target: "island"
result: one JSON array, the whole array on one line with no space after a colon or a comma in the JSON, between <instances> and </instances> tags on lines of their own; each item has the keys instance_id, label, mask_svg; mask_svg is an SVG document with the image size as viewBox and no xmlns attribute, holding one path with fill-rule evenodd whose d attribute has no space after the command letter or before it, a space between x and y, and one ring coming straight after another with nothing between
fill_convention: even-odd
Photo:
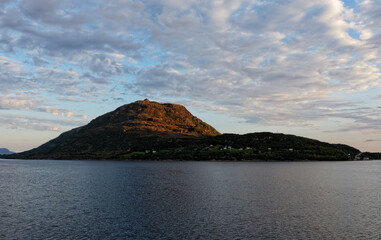
<instances>
[{"instance_id":1,"label":"island","mask_svg":"<svg viewBox=\"0 0 381 240\"><path fill-rule=\"evenodd\" d=\"M111 112L105 114L94 119L88 124L63 133L56 138L34 149L20 153L2 156L2 158L27 159L101 159L124 160L227 160L242 161L269 160L286 161L315 160L329 161L336 160L361 160L361 152L357 149L347 145L339 144L332 144L312 139L279 133L263 132L243 134L221 134L214 128L191 114L184 106L170 103L158 103L146 99L124 105Z\"/></svg>"}]
</instances>

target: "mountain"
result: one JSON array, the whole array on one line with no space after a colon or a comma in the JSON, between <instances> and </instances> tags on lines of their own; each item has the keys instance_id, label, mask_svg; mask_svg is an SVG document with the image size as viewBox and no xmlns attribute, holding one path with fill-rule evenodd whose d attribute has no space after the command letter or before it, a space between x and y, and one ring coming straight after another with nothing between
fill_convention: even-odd
<instances>
[{"instance_id":1,"label":"mountain","mask_svg":"<svg viewBox=\"0 0 381 240\"><path fill-rule=\"evenodd\" d=\"M221 134L211 126L191 114L184 106L168 103L162 104L147 99L122 106L93 120L89 124L66 132L37 148L22 153L10 155L6 158L41 159L150 159L162 160L166 159L187 160L322 160L353 160L361 151L346 145L326 143L311 139L290 135L265 132L244 134Z\"/></svg>"},{"instance_id":2,"label":"mountain","mask_svg":"<svg viewBox=\"0 0 381 240\"><path fill-rule=\"evenodd\" d=\"M13 154L15 153L11 151L6 148L0 148L0 155L8 155Z\"/></svg>"},{"instance_id":3,"label":"mountain","mask_svg":"<svg viewBox=\"0 0 381 240\"><path fill-rule=\"evenodd\" d=\"M174 139L191 138L199 138L219 135L220 133L212 127L191 114L184 106L168 103L162 104L146 99L142 101L137 101L130 104L124 105L91 121L88 125L73 129L44 144L37 148L16 155L20 158L80 159L91 159L114 158L123 153L131 151L131 149L138 150L155 147L159 142L170 141Z\"/></svg>"}]
</instances>

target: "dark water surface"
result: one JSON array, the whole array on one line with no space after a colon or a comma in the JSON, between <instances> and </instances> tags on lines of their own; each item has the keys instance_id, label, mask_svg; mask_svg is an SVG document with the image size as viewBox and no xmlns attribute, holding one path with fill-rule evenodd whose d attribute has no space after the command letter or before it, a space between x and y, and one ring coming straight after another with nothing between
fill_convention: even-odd
<instances>
[{"instance_id":1,"label":"dark water surface","mask_svg":"<svg viewBox=\"0 0 381 240\"><path fill-rule=\"evenodd\" d=\"M0 160L0 239L381 239L381 161L353 162L168 162L68 161L31 160Z\"/></svg>"}]
</instances>

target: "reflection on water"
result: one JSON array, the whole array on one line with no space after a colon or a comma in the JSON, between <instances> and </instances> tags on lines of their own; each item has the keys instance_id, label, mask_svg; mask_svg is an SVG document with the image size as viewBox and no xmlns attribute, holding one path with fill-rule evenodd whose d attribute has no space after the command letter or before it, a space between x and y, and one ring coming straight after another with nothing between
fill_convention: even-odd
<instances>
[{"instance_id":1,"label":"reflection on water","mask_svg":"<svg viewBox=\"0 0 381 240\"><path fill-rule=\"evenodd\" d=\"M381 235L381 161L365 162L262 162L134 162L88 161L0 160L0 239L215 239L350 239L379 239Z\"/></svg>"}]
</instances>

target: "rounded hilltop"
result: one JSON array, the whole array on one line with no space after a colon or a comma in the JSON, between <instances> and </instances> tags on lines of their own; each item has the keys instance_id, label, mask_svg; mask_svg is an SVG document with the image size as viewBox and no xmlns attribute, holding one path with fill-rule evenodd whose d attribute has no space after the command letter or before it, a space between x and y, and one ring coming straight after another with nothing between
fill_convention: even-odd
<instances>
[{"instance_id":1,"label":"rounded hilltop","mask_svg":"<svg viewBox=\"0 0 381 240\"><path fill-rule=\"evenodd\" d=\"M145 99L121 106L114 111L103 115L90 122L89 126L93 127L98 126L109 126L113 125L120 128L124 132L141 132L141 134L164 135L174 135L179 136L183 135L188 136L215 136L221 134L211 126L194 116L182 105L169 103L159 103Z\"/></svg>"}]
</instances>

